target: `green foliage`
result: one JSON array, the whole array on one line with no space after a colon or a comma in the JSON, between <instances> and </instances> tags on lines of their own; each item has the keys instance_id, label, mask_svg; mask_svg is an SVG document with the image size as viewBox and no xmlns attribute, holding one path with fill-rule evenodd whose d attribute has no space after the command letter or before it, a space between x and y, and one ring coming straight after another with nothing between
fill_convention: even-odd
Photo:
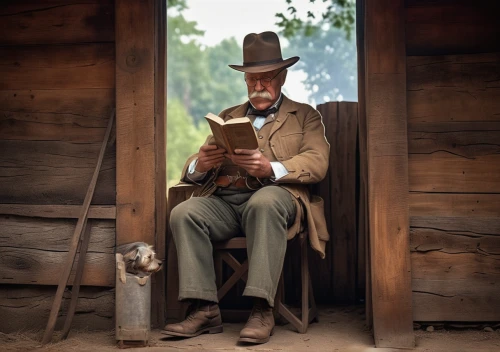
<instances>
[{"instance_id":1,"label":"green foliage","mask_svg":"<svg viewBox=\"0 0 500 352\"><path fill-rule=\"evenodd\" d=\"M196 22L186 21L182 14L168 18L167 29L167 75L168 79L167 86L168 99L175 98L182 101L187 110L193 117L195 123L199 123L208 112L217 113L223 109L244 101L247 93L242 74L229 68L227 64L241 62L241 48L234 38L224 40L216 46L204 48L196 39L204 33L196 28Z\"/></svg>"},{"instance_id":2,"label":"green foliage","mask_svg":"<svg viewBox=\"0 0 500 352\"><path fill-rule=\"evenodd\" d=\"M328 101L336 101L340 93L345 101L357 101L357 59L356 46L354 40L347 40L341 30L333 27L329 28L315 31L313 35L297 34L289 40L289 45L284 51L286 57L297 55L301 56L301 60L290 69L295 70L301 69L307 74L307 78L303 82L307 90L311 92L310 97L318 104Z\"/></svg>"},{"instance_id":3,"label":"green foliage","mask_svg":"<svg viewBox=\"0 0 500 352\"><path fill-rule=\"evenodd\" d=\"M304 19L303 14L298 11L294 4L296 0L285 0L289 6L287 10L289 14L281 13L277 13L276 16L279 20L277 24L282 30L283 35L288 38L291 38L298 34L304 34L310 37L325 25L337 28L344 32L349 41L355 25L355 9L356 7L355 0L321 0L322 3L329 3L321 15L321 19L317 20L312 12L308 11ZM316 0L308 0L312 3L316 3Z\"/></svg>"},{"instance_id":4,"label":"green foliage","mask_svg":"<svg viewBox=\"0 0 500 352\"><path fill-rule=\"evenodd\" d=\"M216 114L223 109L245 101L247 92L242 73L230 69L227 64L236 64L242 61L242 50L234 38L224 40L220 43L212 47L205 48L197 40L205 33L198 29L196 22L186 20L181 13L186 7L185 0L168 0L167 23L167 154L167 178L170 185L177 182L181 175L182 168L187 158L198 150L205 140L210 131L204 117L209 111Z\"/></svg>"},{"instance_id":5,"label":"green foliage","mask_svg":"<svg viewBox=\"0 0 500 352\"><path fill-rule=\"evenodd\" d=\"M167 144L167 172L168 188L179 181L182 169L188 157L197 152L199 148L204 142L207 136L210 132L208 124L200 124L199 128L194 125L192 117L188 113L182 103L177 99L169 99L167 102L167 131L168 135Z\"/></svg>"}]
</instances>

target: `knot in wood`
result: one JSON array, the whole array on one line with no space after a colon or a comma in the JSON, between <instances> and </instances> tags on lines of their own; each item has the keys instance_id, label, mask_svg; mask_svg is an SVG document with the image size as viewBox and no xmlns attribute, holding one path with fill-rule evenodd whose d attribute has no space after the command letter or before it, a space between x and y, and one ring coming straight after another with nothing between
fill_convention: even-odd
<instances>
[{"instance_id":1,"label":"knot in wood","mask_svg":"<svg viewBox=\"0 0 500 352\"><path fill-rule=\"evenodd\" d=\"M126 63L128 67L135 67L139 66L139 64L140 60L138 56L134 54L129 54L126 59Z\"/></svg>"}]
</instances>

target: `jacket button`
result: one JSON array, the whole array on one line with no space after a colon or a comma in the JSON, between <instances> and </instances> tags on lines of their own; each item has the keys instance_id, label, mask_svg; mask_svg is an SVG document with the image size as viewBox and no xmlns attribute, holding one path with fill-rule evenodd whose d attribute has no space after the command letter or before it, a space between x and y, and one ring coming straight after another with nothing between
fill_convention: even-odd
<instances>
[{"instance_id":1,"label":"jacket button","mask_svg":"<svg viewBox=\"0 0 500 352\"><path fill-rule=\"evenodd\" d=\"M261 135L258 136L259 139L263 139L263 136Z\"/></svg>"},{"instance_id":2,"label":"jacket button","mask_svg":"<svg viewBox=\"0 0 500 352\"><path fill-rule=\"evenodd\" d=\"M260 152L264 152L264 148L263 150L261 147Z\"/></svg>"}]
</instances>

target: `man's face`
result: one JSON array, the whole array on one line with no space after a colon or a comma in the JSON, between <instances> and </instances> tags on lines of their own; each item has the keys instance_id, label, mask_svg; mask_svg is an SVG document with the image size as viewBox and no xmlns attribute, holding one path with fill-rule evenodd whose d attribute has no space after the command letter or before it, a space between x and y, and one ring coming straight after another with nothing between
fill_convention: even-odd
<instances>
[{"instance_id":1,"label":"man's face","mask_svg":"<svg viewBox=\"0 0 500 352\"><path fill-rule=\"evenodd\" d=\"M254 87L247 85L249 100L256 109L261 110L265 110L274 104L280 96L281 88L285 81L287 71L285 70L279 73L280 69L261 73L246 73L245 77L248 83L252 79L258 79ZM261 79L265 79L267 78L274 78L270 81L270 85L266 87L262 83Z\"/></svg>"}]
</instances>

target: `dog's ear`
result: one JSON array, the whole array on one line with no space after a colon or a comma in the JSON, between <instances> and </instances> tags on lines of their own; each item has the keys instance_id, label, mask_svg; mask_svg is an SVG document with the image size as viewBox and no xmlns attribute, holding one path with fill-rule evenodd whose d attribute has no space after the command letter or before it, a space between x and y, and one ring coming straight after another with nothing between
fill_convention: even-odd
<instances>
[{"instance_id":1,"label":"dog's ear","mask_svg":"<svg viewBox=\"0 0 500 352\"><path fill-rule=\"evenodd\" d=\"M135 251L134 260L135 261L139 259L140 259L141 255L140 257L140 252L138 247Z\"/></svg>"}]
</instances>

